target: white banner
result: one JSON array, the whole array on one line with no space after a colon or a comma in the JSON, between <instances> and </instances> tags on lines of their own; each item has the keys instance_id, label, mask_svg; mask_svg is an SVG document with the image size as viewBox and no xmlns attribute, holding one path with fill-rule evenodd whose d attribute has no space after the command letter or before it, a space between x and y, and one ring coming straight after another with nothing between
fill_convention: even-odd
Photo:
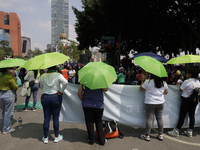
<instances>
[{"instance_id":1,"label":"white banner","mask_svg":"<svg viewBox=\"0 0 200 150\"><path fill-rule=\"evenodd\" d=\"M122 124L130 126L139 127L145 127L145 122L146 118L145 115L144 102L144 98L145 92L140 91L139 85L120 85L114 84L109 87L108 91L104 93L104 99L105 107L103 116L103 120L114 120ZM84 115L81 102L78 96L78 89L79 85L71 84L69 83L66 89L63 94L63 102L62 106L59 120L64 122L79 123L84 123ZM168 88L168 93L165 97L165 102L163 114L164 128L172 128L176 127L178 120L181 101L180 92L180 87L177 85L168 85L169 89ZM200 126L200 115L199 104L196 109L195 117L196 119L195 126ZM183 127L188 127L188 122L189 120L187 115ZM157 123L154 117L153 127L157 127Z\"/></svg>"}]
</instances>

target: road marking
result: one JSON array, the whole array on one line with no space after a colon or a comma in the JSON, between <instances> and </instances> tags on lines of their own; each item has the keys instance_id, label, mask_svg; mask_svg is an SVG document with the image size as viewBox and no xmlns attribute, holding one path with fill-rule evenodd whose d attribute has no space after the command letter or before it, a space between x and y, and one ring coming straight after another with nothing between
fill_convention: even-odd
<instances>
[{"instance_id":1,"label":"road marking","mask_svg":"<svg viewBox=\"0 0 200 150\"><path fill-rule=\"evenodd\" d=\"M177 139L174 137L169 136L166 134L164 134L164 137L177 142L189 145L198 146L200 146L200 143L196 143L188 142ZM153 128L152 130L157 133L157 130Z\"/></svg>"}]
</instances>

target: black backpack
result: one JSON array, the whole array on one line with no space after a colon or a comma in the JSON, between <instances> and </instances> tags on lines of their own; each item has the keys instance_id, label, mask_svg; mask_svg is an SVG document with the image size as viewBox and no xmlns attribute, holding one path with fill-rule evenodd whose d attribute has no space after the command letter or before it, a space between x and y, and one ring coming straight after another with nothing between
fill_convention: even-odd
<instances>
[{"instance_id":1,"label":"black backpack","mask_svg":"<svg viewBox=\"0 0 200 150\"><path fill-rule=\"evenodd\" d=\"M192 83L193 87L193 91L191 95L190 94L190 99L194 101L195 102L199 102L200 96L200 88L199 87L195 87L193 83L191 82L193 81L188 80ZM187 92L187 91L186 90L186 92Z\"/></svg>"}]
</instances>

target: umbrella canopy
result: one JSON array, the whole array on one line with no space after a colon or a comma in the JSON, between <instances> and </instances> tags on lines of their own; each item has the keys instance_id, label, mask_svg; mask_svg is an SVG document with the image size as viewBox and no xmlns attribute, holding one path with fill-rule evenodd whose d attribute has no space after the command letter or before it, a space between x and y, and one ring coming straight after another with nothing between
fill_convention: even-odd
<instances>
[{"instance_id":1,"label":"umbrella canopy","mask_svg":"<svg viewBox=\"0 0 200 150\"><path fill-rule=\"evenodd\" d=\"M0 68L9 68L17 66L23 66L25 64L25 60L21 59L15 59L11 58L9 59L8 59L0 61Z\"/></svg>"},{"instance_id":2,"label":"umbrella canopy","mask_svg":"<svg viewBox=\"0 0 200 150\"><path fill-rule=\"evenodd\" d=\"M200 55L183 55L185 56L176 57L171 59L166 63L169 64L175 64L190 63L199 63L200 61Z\"/></svg>"},{"instance_id":3,"label":"umbrella canopy","mask_svg":"<svg viewBox=\"0 0 200 150\"><path fill-rule=\"evenodd\" d=\"M134 59L140 56L149 56L156 59L161 62L166 62L169 60L165 58L164 57L154 53L150 52L144 52L142 53L141 53L131 58L132 59Z\"/></svg>"},{"instance_id":4,"label":"umbrella canopy","mask_svg":"<svg viewBox=\"0 0 200 150\"><path fill-rule=\"evenodd\" d=\"M135 59L135 63L145 70L145 71L155 75L159 77L166 77L168 76L165 68L162 63L155 59L149 56L141 56L136 58Z\"/></svg>"},{"instance_id":5,"label":"umbrella canopy","mask_svg":"<svg viewBox=\"0 0 200 150\"><path fill-rule=\"evenodd\" d=\"M23 67L27 69L28 70L30 70L44 69L60 64L62 64L68 60L69 58L69 57L65 55L58 52L52 52L54 53L49 53L43 54L36 56L33 58L29 60L25 63Z\"/></svg>"},{"instance_id":6,"label":"umbrella canopy","mask_svg":"<svg viewBox=\"0 0 200 150\"><path fill-rule=\"evenodd\" d=\"M79 81L82 84L93 90L94 89L108 88L117 78L117 76L114 67L113 67L102 62L90 62L81 69L78 71Z\"/></svg>"}]
</instances>

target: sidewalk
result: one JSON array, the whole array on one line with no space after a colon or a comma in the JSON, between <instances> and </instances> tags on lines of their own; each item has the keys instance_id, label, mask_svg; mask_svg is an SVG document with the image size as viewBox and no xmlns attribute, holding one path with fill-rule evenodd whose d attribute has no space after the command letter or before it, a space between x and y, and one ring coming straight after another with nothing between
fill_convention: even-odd
<instances>
[{"instance_id":1,"label":"sidewalk","mask_svg":"<svg viewBox=\"0 0 200 150\"><path fill-rule=\"evenodd\" d=\"M94 145L89 145L87 141L87 133L85 124L77 124L62 122L60 122L60 133L64 136L63 140L57 143L53 143L54 136L53 125L53 121L50 122L49 139L49 143L45 144L41 141L43 134L43 113L42 109L37 109L35 113L31 110L25 112L21 109L15 109L12 128L16 128L15 132L4 135L0 132L0 149L5 150L38 150L42 149L55 150L55 149L60 150L64 149L73 150L135 150L157 150L186 150L190 149L195 150L200 150L200 127L194 129L193 137L189 138L183 135L184 129L182 129L180 137L173 138L165 134L164 135L164 140L162 141L157 140L155 130L152 130L151 141L147 142L141 139L140 136L145 130L142 128L138 128L130 127L123 125L119 124L120 131L125 135L123 139L118 138L112 139L108 139L107 143L103 146L99 146L97 139ZM17 92L18 94L18 104L21 104L25 102L25 97L21 97L20 94L21 88L19 88ZM18 130L18 123L17 121L19 117L22 117L23 123L23 128ZM38 94L38 101L40 101L40 97L42 92L40 88ZM2 130L2 115L0 115L0 127ZM172 129L164 129L164 133L165 133ZM32 96L30 100L32 102ZM195 119L200 119L199 117ZM1 108L0 112L2 112Z\"/></svg>"}]
</instances>

